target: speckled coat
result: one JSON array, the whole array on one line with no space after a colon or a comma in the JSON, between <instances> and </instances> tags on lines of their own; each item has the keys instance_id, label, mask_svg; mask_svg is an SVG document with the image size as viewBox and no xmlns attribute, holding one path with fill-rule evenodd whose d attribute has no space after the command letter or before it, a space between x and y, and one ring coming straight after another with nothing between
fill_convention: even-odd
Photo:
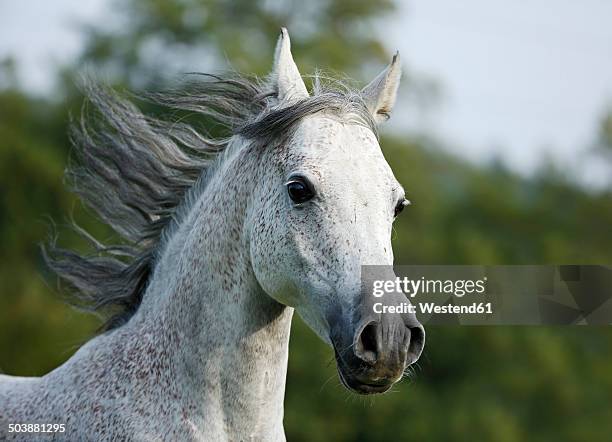
<instances>
[{"instance_id":1,"label":"speckled coat","mask_svg":"<svg viewBox=\"0 0 612 442\"><path fill-rule=\"evenodd\" d=\"M161 248L140 306L127 322L90 340L67 362L41 378L25 378L0 375L0 439L5 440L136 440L277 441L285 439L282 421L290 326L294 307L321 338L332 344L333 330L346 323L332 323L331 311L352 312L358 300L360 265L365 264L391 264L393 259L390 240L394 203L403 193L381 153L374 131L347 107L347 112L323 110L304 117L291 128L291 134L272 148L238 135L230 140L203 192L196 196ZM271 78L280 107L308 98L308 94L291 56L287 32L282 30ZM374 123L386 118L393 104L399 78L398 58L362 92ZM306 208L291 203L284 185L288 176L296 172L308 176L318 193ZM8 433L8 423L65 423L65 432L44 434Z\"/></svg>"}]
</instances>

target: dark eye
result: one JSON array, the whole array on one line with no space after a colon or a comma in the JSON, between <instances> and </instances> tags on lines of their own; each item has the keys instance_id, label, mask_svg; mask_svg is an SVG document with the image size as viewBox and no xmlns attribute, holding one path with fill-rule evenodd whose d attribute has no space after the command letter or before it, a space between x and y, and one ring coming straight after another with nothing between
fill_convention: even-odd
<instances>
[{"instance_id":1,"label":"dark eye","mask_svg":"<svg viewBox=\"0 0 612 442\"><path fill-rule=\"evenodd\" d=\"M394 218L395 217L396 217L402 212L405 207L410 205L411 203L410 201L404 198L398 202L395 208Z\"/></svg>"},{"instance_id":2,"label":"dark eye","mask_svg":"<svg viewBox=\"0 0 612 442\"><path fill-rule=\"evenodd\" d=\"M286 184L287 190L290 197L293 202L297 204L300 204L308 201L314 197L314 191L312 185L303 177L292 177Z\"/></svg>"}]
</instances>

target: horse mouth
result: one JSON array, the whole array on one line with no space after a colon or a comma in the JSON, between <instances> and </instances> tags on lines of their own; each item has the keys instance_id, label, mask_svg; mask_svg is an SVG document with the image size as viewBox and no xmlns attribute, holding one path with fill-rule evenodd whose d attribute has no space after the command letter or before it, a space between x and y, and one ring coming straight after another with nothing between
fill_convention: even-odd
<instances>
[{"instance_id":1,"label":"horse mouth","mask_svg":"<svg viewBox=\"0 0 612 442\"><path fill-rule=\"evenodd\" d=\"M345 370L343 361L340 358L336 352L336 364L339 378L344 387L353 392L362 395L382 394L389 390L395 382L387 380L383 380L376 382L368 382L361 380L350 374L350 370Z\"/></svg>"},{"instance_id":2,"label":"horse mouth","mask_svg":"<svg viewBox=\"0 0 612 442\"><path fill-rule=\"evenodd\" d=\"M338 368L339 377L343 385L349 390L358 394L363 395L381 394L389 390L394 383L375 384L365 383L361 382L349 377L345 376L340 368Z\"/></svg>"}]
</instances>

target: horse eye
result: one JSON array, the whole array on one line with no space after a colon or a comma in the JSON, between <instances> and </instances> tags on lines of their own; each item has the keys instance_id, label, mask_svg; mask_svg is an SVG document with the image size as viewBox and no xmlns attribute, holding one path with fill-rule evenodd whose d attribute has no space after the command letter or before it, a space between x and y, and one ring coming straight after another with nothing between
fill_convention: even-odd
<instances>
[{"instance_id":1,"label":"horse eye","mask_svg":"<svg viewBox=\"0 0 612 442\"><path fill-rule=\"evenodd\" d=\"M314 192L311 185L305 178L301 177L296 177L291 179L286 184L287 190L290 197L293 202L297 204L300 204L310 200L314 197Z\"/></svg>"},{"instance_id":2,"label":"horse eye","mask_svg":"<svg viewBox=\"0 0 612 442\"><path fill-rule=\"evenodd\" d=\"M398 202L395 208L394 218L395 217L396 217L402 212L405 207L411 205L411 202L408 200L404 198Z\"/></svg>"}]
</instances>

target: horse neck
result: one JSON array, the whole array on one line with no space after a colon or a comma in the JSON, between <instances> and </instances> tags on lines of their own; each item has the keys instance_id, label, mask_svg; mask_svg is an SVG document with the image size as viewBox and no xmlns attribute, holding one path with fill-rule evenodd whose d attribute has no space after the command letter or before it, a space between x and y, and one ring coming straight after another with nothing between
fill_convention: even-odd
<instances>
[{"instance_id":1,"label":"horse neck","mask_svg":"<svg viewBox=\"0 0 612 442\"><path fill-rule=\"evenodd\" d=\"M214 415L231 428L243 424L251 427L282 425L283 401L287 363L290 324L293 310L277 303L262 291L251 269L248 240L244 221L252 182L261 163L239 153L223 162L176 231L169 239L156 267L153 277L134 322L163 335L161 339L173 352L173 376L179 375L187 400L193 401L210 420Z\"/></svg>"}]
</instances>

